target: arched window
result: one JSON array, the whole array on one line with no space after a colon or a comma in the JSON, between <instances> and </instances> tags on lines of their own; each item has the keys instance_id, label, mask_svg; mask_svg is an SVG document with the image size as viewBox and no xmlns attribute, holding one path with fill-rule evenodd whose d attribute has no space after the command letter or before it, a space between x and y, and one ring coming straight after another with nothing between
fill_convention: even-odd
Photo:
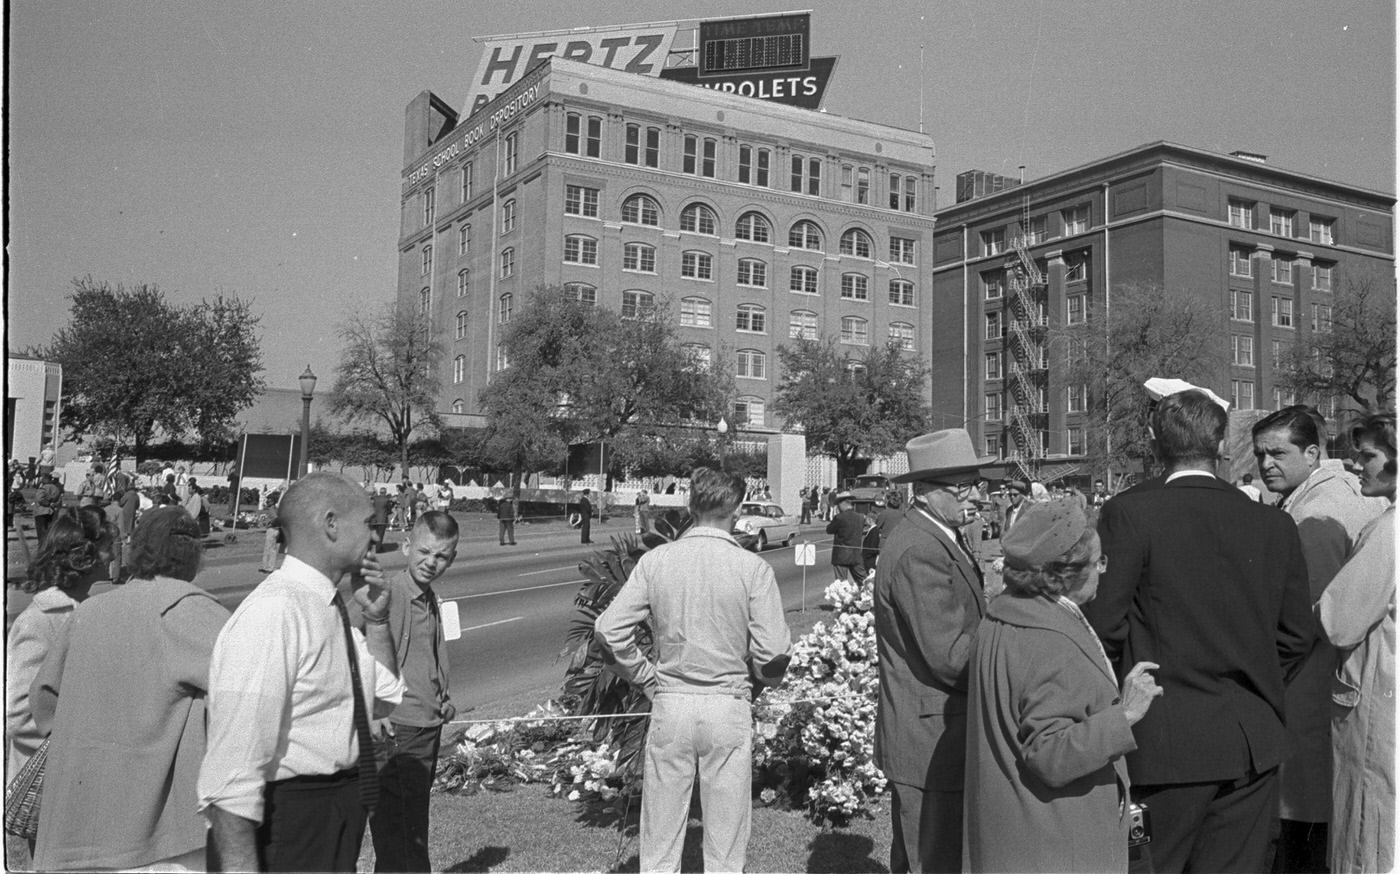
<instances>
[{"instance_id":1,"label":"arched window","mask_svg":"<svg viewBox=\"0 0 1400 874\"><path fill-rule=\"evenodd\" d=\"M744 332L759 333L766 333L766 312L764 307L756 304L740 304L737 309L736 322L736 330Z\"/></svg>"},{"instance_id":2,"label":"arched window","mask_svg":"<svg viewBox=\"0 0 1400 874\"><path fill-rule=\"evenodd\" d=\"M516 221L516 200L512 198L507 200L502 204L501 213L501 235L509 233L514 230Z\"/></svg>"},{"instance_id":3,"label":"arched window","mask_svg":"<svg viewBox=\"0 0 1400 874\"><path fill-rule=\"evenodd\" d=\"M457 398L452 403L451 408L451 412L455 414L464 414L466 411L466 406L464 398Z\"/></svg>"},{"instance_id":4,"label":"arched window","mask_svg":"<svg viewBox=\"0 0 1400 874\"><path fill-rule=\"evenodd\" d=\"M427 275L431 273L432 267L432 252L433 248L430 244L423 247L421 254L421 270L420 275Z\"/></svg>"},{"instance_id":5,"label":"arched window","mask_svg":"<svg viewBox=\"0 0 1400 874\"><path fill-rule=\"evenodd\" d=\"M471 229L470 222L459 226L459 255L467 255L470 249Z\"/></svg>"},{"instance_id":6,"label":"arched window","mask_svg":"<svg viewBox=\"0 0 1400 874\"><path fill-rule=\"evenodd\" d=\"M891 322L888 329L890 341L897 343L902 350L911 351L915 350L914 329L913 324L902 322Z\"/></svg>"},{"instance_id":7,"label":"arched window","mask_svg":"<svg viewBox=\"0 0 1400 874\"><path fill-rule=\"evenodd\" d=\"M621 312L622 317L628 319L639 319L649 317L655 310L654 295L650 292L639 290L629 290L623 292L623 302Z\"/></svg>"},{"instance_id":8,"label":"arched window","mask_svg":"<svg viewBox=\"0 0 1400 874\"><path fill-rule=\"evenodd\" d=\"M739 259L738 266L737 284L742 286L759 287L766 287L766 263L757 259Z\"/></svg>"},{"instance_id":9,"label":"arched window","mask_svg":"<svg viewBox=\"0 0 1400 874\"><path fill-rule=\"evenodd\" d=\"M598 253L597 240L591 237L580 235L567 235L564 241L564 263L591 265L598 265Z\"/></svg>"},{"instance_id":10,"label":"arched window","mask_svg":"<svg viewBox=\"0 0 1400 874\"><path fill-rule=\"evenodd\" d=\"M626 199L622 205L621 218L622 222L654 226L659 225L660 207L653 198L644 194L634 194Z\"/></svg>"},{"instance_id":11,"label":"arched window","mask_svg":"<svg viewBox=\"0 0 1400 874\"><path fill-rule=\"evenodd\" d=\"M508 278L514 275L516 264L516 255L514 247L509 247L501 251L500 260L500 274L502 278Z\"/></svg>"},{"instance_id":12,"label":"arched window","mask_svg":"<svg viewBox=\"0 0 1400 874\"><path fill-rule=\"evenodd\" d=\"M764 426L764 403L762 399L754 397L741 397L735 400L733 411L733 417L736 425Z\"/></svg>"},{"instance_id":13,"label":"arched window","mask_svg":"<svg viewBox=\"0 0 1400 874\"><path fill-rule=\"evenodd\" d=\"M596 287L585 283L567 283L564 287L564 295L566 299L578 301L591 306L596 304Z\"/></svg>"},{"instance_id":14,"label":"arched window","mask_svg":"<svg viewBox=\"0 0 1400 874\"><path fill-rule=\"evenodd\" d=\"M704 204L700 203L692 203L684 208L681 213L680 230L684 231L714 236L716 232L716 217L714 211Z\"/></svg>"},{"instance_id":15,"label":"arched window","mask_svg":"<svg viewBox=\"0 0 1400 874\"><path fill-rule=\"evenodd\" d=\"M818 273L816 269L808 266L795 266L790 269L790 291L805 294L818 294Z\"/></svg>"},{"instance_id":16,"label":"arched window","mask_svg":"<svg viewBox=\"0 0 1400 874\"><path fill-rule=\"evenodd\" d=\"M807 220L796 222L790 229L788 243L791 248L821 251L823 243L821 231L815 223Z\"/></svg>"},{"instance_id":17,"label":"arched window","mask_svg":"<svg viewBox=\"0 0 1400 874\"><path fill-rule=\"evenodd\" d=\"M870 236L862 229L852 228L843 233L840 239L839 252L843 255L851 255L862 258L870 258L873 249Z\"/></svg>"},{"instance_id":18,"label":"arched window","mask_svg":"<svg viewBox=\"0 0 1400 874\"><path fill-rule=\"evenodd\" d=\"M750 349L741 349L736 352L736 376L743 378L758 379L766 379L766 354L760 350Z\"/></svg>"},{"instance_id":19,"label":"arched window","mask_svg":"<svg viewBox=\"0 0 1400 874\"><path fill-rule=\"evenodd\" d=\"M914 283L908 280L894 279L889 282L889 303L898 306L914 306Z\"/></svg>"},{"instance_id":20,"label":"arched window","mask_svg":"<svg viewBox=\"0 0 1400 874\"><path fill-rule=\"evenodd\" d=\"M861 274L848 273L842 275L841 298L850 300L865 301L869 300L868 277Z\"/></svg>"},{"instance_id":21,"label":"arched window","mask_svg":"<svg viewBox=\"0 0 1400 874\"><path fill-rule=\"evenodd\" d=\"M869 345L869 328L867 320L853 316L846 316L841 318L840 337L840 342L844 344L861 345Z\"/></svg>"},{"instance_id":22,"label":"arched window","mask_svg":"<svg viewBox=\"0 0 1400 874\"><path fill-rule=\"evenodd\" d=\"M623 270L650 273L656 273L656 252L653 246L641 243L628 243L624 245L623 264Z\"/></svg>"},{"instance_id":23,"label":"arched window","mask_svg":"<svg viewBox=\"0 0 1400 874\"><path fill-rule=\"evenodd\" d=\"M692 296L681 299L680 309L680 324L687 327L712 328L712 302L704 297Z\"/></svg>"},{"instance_id":24,"label":"arched window","mask_svg":"<svg viewBox=\"0 0 1400 874\"><path fill-rule=\"evenodd\" d=\"M807 310L795 310L790 313L790 320L789 337L793 339L809 339L814 340L818 338L818 318L815 312Z\"/></svg>"},{"instance_id":25,"label":"arched window","mask_svg":"<svg viewBox=\"0 0 1400 874\"><path fill-rule=\"evenodd\" d=\"M736 224L735 235L737 239L763 243L771 242L771 225L764 216L756 212L749 212L742 215Z\"/></svg>"},{"instance_id":26,"label":"arched window","mask_svg":"<svg viewBox=\"0 0 1400 874\"><path fill-rule=\"evenodd\" d=\"M702 370L709 370L712 364L712 352L709 346L702 344L684 344L682 348L696 368Z\"/></svg>"},{"instance_id":27,"label":"arched window","mask_svg":"<svg viewBox=\"0 0 1400 874\"><path fill-rule=\"evenodd\" d=\"M501 295L499 299L498 314L498 323L503 325L509 322L513 309L513 294L508 292Z\"/></svg>"},{"instance_id":28,"label":"arched window","mask_svg":"<svg viewBox=\"0 0 1400 874\"><path fill-rule=\"evenodd\" d=\"M463 339L466 335L468 319L467 311L463 310L456 313L455 326L455 339Z\"/></svg>"},{"instance_id":29,"label":"arched window","mask_svg":"<svg viewBox=\"0 0 1400 874\"><path fill-rule=\"evenodd\" d=\"M422 314L429 314L431 309L431 291L430 287L424 287L420 292L420 296L419 309Z\"/></svg>"},{"instance_id":30,"label":"arched window","mask_svg":"<svg viewBox=\"0 0 1400 874\"><path fill-rule=\"evenodd\" d=\"M466 297L470 291L469 269L463 269L458 272L457 281L457 297Z\"/></svg>"},{"instance_id":31,"label":"arched window","mask_svg":"<svg viewBox=\"0 0 1400 874\"><path fill-rule=\"evenodd\" d=\"M453 359L453 380L454 384L458 384L464 381L465 371L465 356L459 355Z\"/></svg>"},{"instance_id":32,"label":"arched window","mask_svg":"<svg viewBox=\"0 0 1400 874\"><path fill-rule=\"evenodd\" d=\"M709 253L694 251L687 251L682 253L681 277L703 280L712 280L712 257Z\"/></svg>"}]
</instances>

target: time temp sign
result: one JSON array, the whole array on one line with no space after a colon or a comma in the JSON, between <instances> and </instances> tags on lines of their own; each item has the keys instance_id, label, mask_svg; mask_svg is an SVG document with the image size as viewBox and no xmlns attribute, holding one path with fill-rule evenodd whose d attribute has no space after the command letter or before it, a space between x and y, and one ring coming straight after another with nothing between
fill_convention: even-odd
<instances>
[{"instance_id":1,"label":"time temp sign","mask_svg":"<svg viewBox=\"0 0 1400 874\"><path fill-rule=\"evenodd\" d=\"M699 31L699 77L765 70L807 70L810 62L810 16L806 13L750 18L701 21Z\"/></svg>"}]
</instances>

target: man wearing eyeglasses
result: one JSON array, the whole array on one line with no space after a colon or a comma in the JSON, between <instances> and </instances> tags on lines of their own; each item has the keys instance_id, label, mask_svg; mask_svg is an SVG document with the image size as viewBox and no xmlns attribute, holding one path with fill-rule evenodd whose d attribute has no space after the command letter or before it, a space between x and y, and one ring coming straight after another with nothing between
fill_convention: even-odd
<instances>
[{"instance_id":1,"label":"man wearing eyeglasses","mask_svg":"<svg viewBox=\"0 0 1400 874\"><path fill-rule=\"evenodd\" d=\"M875 745L876 763L891 782L893 831L890 871L961 871L963 792L968 678L967 667L976 629L985 611L982 574L961 531L975 508L972 500L979 469L993 460L976 456L969 433L959 428L918 436L906 444L910 472L892 481L913 483L914 503L881 550L874 587L874 608L879 656L879 697Z\"/></svg>"}]
</instances>

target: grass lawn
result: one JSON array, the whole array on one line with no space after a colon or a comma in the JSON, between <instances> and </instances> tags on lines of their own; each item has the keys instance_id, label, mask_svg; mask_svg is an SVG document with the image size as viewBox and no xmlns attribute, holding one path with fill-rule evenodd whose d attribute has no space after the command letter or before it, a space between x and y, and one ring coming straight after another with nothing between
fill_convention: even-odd
<instances>
[{"instance_id":1,"label":"grass lawn","mask_svg":"<svg viewBox=\"0 0 1400 874\"><path fill-rule=\"evenodd\" d=\"M549 796L547 787L531 785L506 793L483 792L473 796L433 795L431 807L430 854L435 870L456 872L519 871L638 871L637 812L635 803L620 843L617 815ZM753 872L887 872L891 834L888 807L880 807L872 820L857 820L849 828L823 831L798 812L754 808L746 869ZM703 870L698 804L687 832L682 869L687 872ZM368 839L357 870L373 871L373 852Z\"/></svg>"}]
</instances>

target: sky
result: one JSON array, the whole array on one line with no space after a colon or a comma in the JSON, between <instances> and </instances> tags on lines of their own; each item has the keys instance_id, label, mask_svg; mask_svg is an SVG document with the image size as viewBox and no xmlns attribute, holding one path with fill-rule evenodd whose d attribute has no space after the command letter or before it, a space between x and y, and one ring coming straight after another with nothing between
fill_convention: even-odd
<instances>
[{"instance_id":1,"label":"sky","mask_svg":"<svg viewBox=\"0 0 1400 874\"><path fill-rule=\"evenodd\" d=\"M482 48L472 37L613 24L746 15L811 8L812 54L840 56L824 105L829 112L917 130L922 79L924 128L935 140L940 204L952 202L955 174L973 168L1036 178L1160 139L1223 153L1238 149L1264 153L1277 166L1390 193L1395 192L1395 5L1385 2L1258 0L1145 2L996 0L877 2L766 0L667 2L349 2L325 0L127 3L13 0L8 21L6 338L9 351L44 343L68 321L72 281L88 275L115 284L154 283L180 304L229 293L251 300L260 318L265 379L270 386L291 388L308 364L329 388L339 356L336 328L352 312L373 312L395 293L405 105L424 89L461 109Z\"/></svg>"}]
</instances>

